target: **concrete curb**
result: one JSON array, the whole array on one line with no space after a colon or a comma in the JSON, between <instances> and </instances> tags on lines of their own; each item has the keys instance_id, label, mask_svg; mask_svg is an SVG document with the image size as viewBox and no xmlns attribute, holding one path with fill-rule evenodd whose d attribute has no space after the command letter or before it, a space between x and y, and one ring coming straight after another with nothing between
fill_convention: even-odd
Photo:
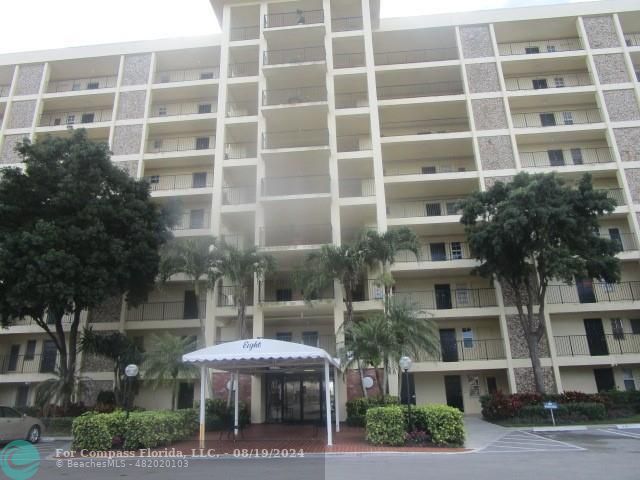
<instances>
[{"instance_id":1,"label":"concrete curb","mask_svg":"<svg viewBox=\"0 0 640 480\"><path fill-rule=\"evenodd\" d=\"M42 437L41 438L41 442L48 443L56 441L72 441L74 437L68 436L62 436L58 437L48 436L44 436Z\"/></svg>"},{"instance_id":2,"label":"concrete curb","mask_svg":"<svg viewBox=\"0 0 640 480\"><path fill-rule=\"evenodd\" d=\"M625 429L640 429L640 423L635 423L637 424L621 424L615 425L615 428L624 430Z\"/></svg>"},{"instance_id":3,"label":"concrete curb","mask_svg":"<svg viewBox=\"0 0 640 480\"><path fill-rule=\"evenodd\" d=\"M535 427L531 430L534 432L555 432L576 431L583 431L588 430L588 426L557 426L555 427Z\"/></svg>"}]
</instances>

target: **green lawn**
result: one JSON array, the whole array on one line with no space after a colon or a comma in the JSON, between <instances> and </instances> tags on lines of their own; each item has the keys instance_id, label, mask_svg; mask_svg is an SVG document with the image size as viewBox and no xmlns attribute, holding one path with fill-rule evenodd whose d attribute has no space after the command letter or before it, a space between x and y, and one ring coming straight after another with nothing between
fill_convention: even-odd
<instances>
[{"instance_id":1,"label":"green lawn","mask_svg":"<svg viewBox=\"0 0 640 480\"><path fill-rule=\"evenodd\" d=\"M640 414L629 417L615 418L610 418L602 420L595 420L580 422L568 423L556 422L556 426L573 426L588 425L619 424L640 423ZM552 426L551 418L547 423L525 423L505 421L494 421L490 423L506 427L529 427Z\"/></svg>"}]
</instances>

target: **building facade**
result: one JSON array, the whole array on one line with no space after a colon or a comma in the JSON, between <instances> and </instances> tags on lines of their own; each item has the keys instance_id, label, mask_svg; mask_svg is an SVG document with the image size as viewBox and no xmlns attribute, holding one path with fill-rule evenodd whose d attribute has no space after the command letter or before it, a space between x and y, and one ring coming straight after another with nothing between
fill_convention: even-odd
<instances>
[{"instance_id":1,"label":"building facade","mask_svg":"<svg viewBox=\"0 0 640 480\"><path fill-rule=\"evenodd\" d=\"M479 395L494 391L519 392L533 389L532 370L510 297L499 284L471 275L473 267L455 201L522 172L555 172L571 182L589 171L597 188L607 190L619 205L614 212L602 219L600 233L621 243L622 280L614 285L584 280L574 285L554 285L549 289L542 363L549 390L635 389L640 383L640 17L637 1L620 0L405 18L380 19L376 0L213 1L223 32L211 37L139 42L0 55L0 166L20 164L13 147L25 136L67 135L70 127L85 127L91 138L110 143L113 162L137 178L148 178L155 202L180 201L184 213L174 232L178 238L213 235L240 247L254 245L276 257L279 272L255 283L248 313L253 336L308 343L335 353L344 316L343 291L338 283L309 306L290 281L293 269L322 244L348 242L364 229L412 228L422 241L420 257L402 253L391 270L396 280L394 296L415 302L438 323L442 351L438 358L413 364L409 383L418 403L443 402L479 413ZM124 331L143 345L155 331L199 335L194 296L187 282L178 278L152 294L147 303L132 309L116 298L82 321L99 331ZM0 333L0 405L32 403L34 386L51 375L57 355L41 330L27 319ZM302 375L283 372L241 380L241 393L250 403L254 422L307 421L322 415L320 373L310 371ZM235 340L233 285L223 282L200 305L206 314L205 344ZM83 374L94 381L83 399L90 403L98 390L111 388L111 367L100 359L80 356ZM354 297L356 316L382 310L381 291L371 274ZM170 393L143 387L136 402L144 407L169 407ZM335 380L342 399L359 394L357 374ZM212 394L226 397L229 384L224 374L212 374ZM193 384L186 380L179 388L182 406L193 403Z\"/></svg>"}]
</instances>

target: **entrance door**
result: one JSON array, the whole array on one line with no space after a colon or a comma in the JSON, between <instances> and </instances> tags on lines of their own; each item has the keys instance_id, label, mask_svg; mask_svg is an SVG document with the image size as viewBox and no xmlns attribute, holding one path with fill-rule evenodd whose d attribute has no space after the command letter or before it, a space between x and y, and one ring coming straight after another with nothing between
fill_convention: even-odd
<instances>
[{"instance_id":1,"label":"entrance door","mask_svg":"<svg viewBox=\"0 0 640 480\"><path fill-rule=\"evenodd\" d=\"M452 309L451 296L451 290L449 284L440 284L434 286L435 293L436 299L436 309Z\"/></svg>"},{"instance_id":2,"label":"entrance door","mask_svg":"<svg viewBox=\"0 0 640 480\"><path fill-rule=\"evenodd\" d=\"M181 382L179 385L177 408L180 409L193 408L194 400L194 385L191 383Z\"/></svg>"},{"instance_id":3,"label":"entrance door","mask_svg":"<svg viewBox=\"0 0 640 480\"><path fill-rule=\"evenodd\" d=\"M302 421L320 421L323 417L323 400L324 387L316 376L311 375L302 377Z\"/></svg>"},{"instance_id":4,"label":"entrance door","mask_svg":"<svg viewBox=\"0 0 640 480\"><path fill-rule=\"evenodd\" d=\"M461 377L457 375L444 377L446 400L448 406L454 407L459 409L460 411L464 411L464 408L462 392Z\"/></svg>"},{"instance_id":5,"label":"entrance door","mask_svg":"<svg viewBox=\"0 0 640 480\"><path fill-rule=\"evenodd\" d=\"M446 248L445 243L441 242L436 243L430 243L430 247L431 259L433 261L443 261L447 260Z\"/></svg>"},{"instance_id":6,"label":"entrance door","mask_svg":"<svg viewBox=\"0 0 640 480\"><path fill-rule=\"evenodd\" d=\"M41 359L40 372L43 373L51 373L55 371L56 362L57 356L57 350L55 345L53 341L48 340L43 343L43 350Z\"/></svg>"},{"instance_id":7,"label":"entrance door","mask_svg":"<svg viewBox=\"0 0 640 480\"><path fill-rule=\"evenodd\" d=\"M458 354L455 329L439 329L440 337L442 357L442 361L447 362L454 362L458 361Z\"/></svg>"},{"instance_id":8,"label":"entrance door","mask_svg":"<svg viewBox=\"0 0 640 480\"><path fill-rule=\"evenodd\" d=\"M595 356L609 355L607 343L603 327L602 320L598 318L594 319L584 319L584 324L590 355Z\"/></svg>"},{"instance_id":9,"label":"entrance door","mask_svg":"<svg viewBox=\"0 0 640 480\"><path fill-rule=\"evenodd\" d=\"M594 369L594 375L598 392L614 390L615 388L615 383L614 376L612 368L602 368L600 369Z\"/></svg>"},{"instance_id":10,"label":"entrance door","mask_svg":"<svg viewBox=\"0 0 640 480\"><path fill-rule=\"evenodd\" d=\"M546 126L555 126L556 124L555 115L552 113L543 113L539 114L541 125L541 126L545 127Z\"/></svg>"},{"instance_id":11,"label":"entrance door","mask_svg":"<svg viewBox=\"0 0 640 480\"><path fill-rule=\"evenodd\" d=\"M284 404L283 421L288 422L298 422L302 421L302 387L300 379L298 376L284 376Z\"/></svg>"},{"instance_id":12,"label":"entrance door","mask_svg":"<svg viewBox=\"0 0 640 480\"><path fill-rule=\"evenodd\" d=\"M198 319L198 307L196 299L195 291L191 290L186 290L184 293L183 319Z\"/></svg>"},{"instance_id":13,"label":"entrance door","mask_svg":"<svg viewBox=\"0 0 640 480\"><path fill-rule=\"evenodd\" d=\"M11 346L10 354L9 359L7 370L11 372L16 371L18 363L19 357L20 347L19 343Z\"/></svg>"},{"instance_id":14,"label":"entrance door","mask_svg":"<svg viewBox=\"0 0 640 480\"><path fill-rule=\"evenodd\" d=\"M321 380L319 375L313 374L300 375L295 373L288 375L267 375L266 395L266 421L272 423L296 423L321 421L324 417L324 384Z\"/></svg>"},{"instance_id":15,"label":"entrance door","mask_svg":"<svg viewBox=\"0 0 640 480\"><path fill-rule=\"evenodd\" d=\"M622 242L622 239L620 231L618 228L609 228L608 230L610 239L618 245L619 250L624 250Z\"/></svg>"},{"instance_id":16,"label":"entrance door","mask_svg":"<svg viewBox=\"0 0 640 480\"><path fill-rule=\"evenodd\" d=\"M576 285L579 299L580 303L595 303L596 301L595 294L593 288L593 283L591 279L576 279Z\"/></svg>"}]
</instances>

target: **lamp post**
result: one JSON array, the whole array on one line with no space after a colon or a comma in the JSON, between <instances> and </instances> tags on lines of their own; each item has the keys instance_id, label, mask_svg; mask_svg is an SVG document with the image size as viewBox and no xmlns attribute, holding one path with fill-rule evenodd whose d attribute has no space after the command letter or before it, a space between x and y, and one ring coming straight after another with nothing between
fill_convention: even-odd
<instances>
[{"instance_id":1,"label":"lamp post","mask_svg":"<svg viewBox=\"0 0 640 480\"><path fill-rule=\"evenodd\" d=\"M132 379L138 375L139 371L139 367L134 364L128 364L125 369L126 382L125 387L125 399L126 417L129 418L130 406L130 399L131 385Z\"/></svg>"},{"instance_id":2,"label":"lamp post","mask_svg":"<svg viewBox=\"0 0 640 480\"><path fill-rule=\"evenodd\" d=\"M407 356L402 356L399 361L400 368L404 371L405 375L406 394L407 404L408 426L408 431L410 432L413 430L412 425L411 412L410 408L411 400L410 395L409 374L408 372L412 364L411 358Z\"/></svg>"}]
</instances>

